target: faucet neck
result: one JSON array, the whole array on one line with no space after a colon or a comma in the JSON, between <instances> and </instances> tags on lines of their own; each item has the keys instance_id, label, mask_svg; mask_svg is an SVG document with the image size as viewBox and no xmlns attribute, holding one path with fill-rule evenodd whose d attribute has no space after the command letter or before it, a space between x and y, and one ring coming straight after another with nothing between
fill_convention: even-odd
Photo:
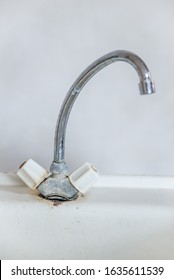
<instances>
[{"instance_id":1,"label":"faucet neck","mask_svg":"<svg viewBox=\"0 0 174 280\"><path fill-rule=\"evenodd\" d=\"M78 95L87 82L98 72L105 67L110 64L117 61L124 61L130 64L134 67L138 74L140 81L140 93L145 94L154 93L154 85L151 79L150 73L145 63L138 56L131 52L123 50L117 50L119 51L114 51L107 54L98 59L88 66L75 81L68 92L62 105L59 116L57 122L55 134L54 151L54 160L51 166L51 172L53 169L55 173L57 168L59 170L60 163L64 163L65 153L65 140L66 128L69 116L73 105Z\"/></svg>"}]
</instances>

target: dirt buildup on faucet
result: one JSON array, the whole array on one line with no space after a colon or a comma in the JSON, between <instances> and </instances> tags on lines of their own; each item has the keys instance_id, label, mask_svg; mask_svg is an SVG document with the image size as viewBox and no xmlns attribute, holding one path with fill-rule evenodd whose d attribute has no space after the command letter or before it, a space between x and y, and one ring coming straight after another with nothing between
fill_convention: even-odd
<instances>
[{"instance_id":1,"label":"dirt buildup on faucet","mask_svg":"<svg viewBox=\"0 0 174 280\"><path fill-rule=\"evenodd\" d=\"M48 202L50 206L51 205L56 206L60 206L62 203L63 202L58 200L54 199L56 200L51 200L47 199L40 194L39 193L39 197L44 201Z\"/></svg>"}]
</instances>

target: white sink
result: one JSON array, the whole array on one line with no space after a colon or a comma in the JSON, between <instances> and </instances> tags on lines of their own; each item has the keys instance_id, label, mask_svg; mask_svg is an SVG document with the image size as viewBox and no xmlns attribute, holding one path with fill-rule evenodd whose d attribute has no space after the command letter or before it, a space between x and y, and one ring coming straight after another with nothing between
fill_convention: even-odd
<instances>
[{"instance_id":1,"label":"white sink","mask_svg":"<svg viewBox=\"0 0 174 280\"><path fill-rule=\"evenodd\" d=\"M1 222L0 235L0 259L174 259L174 178L170 177L111 176L102 176L95 186L89 190L88 194L72 202L66 202L56 205L39 197L37 191L34 192L24 186L22 182L17 178L16 174L0 173L0 218Z\"/></svg>"}]
</instances>

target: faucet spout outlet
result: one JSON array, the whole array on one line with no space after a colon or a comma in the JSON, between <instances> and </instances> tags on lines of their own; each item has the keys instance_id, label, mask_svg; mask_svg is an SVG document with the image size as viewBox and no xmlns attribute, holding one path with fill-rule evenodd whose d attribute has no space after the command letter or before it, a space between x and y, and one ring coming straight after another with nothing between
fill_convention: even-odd
<instances>
[{"instance_id":1,"label":"faucet spout outlet","mask_svg":"<svg viewBox=\"0 0 174 280\"><path fill-rule=\"evenodd\" d=\"M155 87L154 82L149 78L151 77L148 77L146 78L142 81L140 81L139 86L140 94L143 95L147 94L151 94L155 92Z\"/></svg>"}]
</instances>

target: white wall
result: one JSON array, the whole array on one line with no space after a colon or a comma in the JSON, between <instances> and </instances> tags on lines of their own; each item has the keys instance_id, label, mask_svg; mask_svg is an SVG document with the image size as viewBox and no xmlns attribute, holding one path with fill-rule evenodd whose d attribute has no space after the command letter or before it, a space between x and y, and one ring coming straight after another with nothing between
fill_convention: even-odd
<instances>
[{"instance_id":1,"label":"white wall","mask_svg":"<svg viewBox=\"0 0 174 280\"><path fill-rule=\"evenodd\" d=\"M92 62L99 57L111 51L118 49L126 49L135 52L146 62L156 83L156 89L157 93L151 96L140 96L138 92L138 78L134 69L126 63L115 63L98 73L86 86L81 93L74 106L68 125L66 143L66 160L71 170L77 167L85 161L91 161L103 174L139 174L174 175L174 95L173 91L174 55L174 2L170 0L121 0L90 0L86 1L76 0L29 0L0 0L0 130L0 171L15 171L23 160L33 158L48 169L53 157L53 147L54 133L58 112L68 89L80 73Z\"/></svg>"}]
</instances>

